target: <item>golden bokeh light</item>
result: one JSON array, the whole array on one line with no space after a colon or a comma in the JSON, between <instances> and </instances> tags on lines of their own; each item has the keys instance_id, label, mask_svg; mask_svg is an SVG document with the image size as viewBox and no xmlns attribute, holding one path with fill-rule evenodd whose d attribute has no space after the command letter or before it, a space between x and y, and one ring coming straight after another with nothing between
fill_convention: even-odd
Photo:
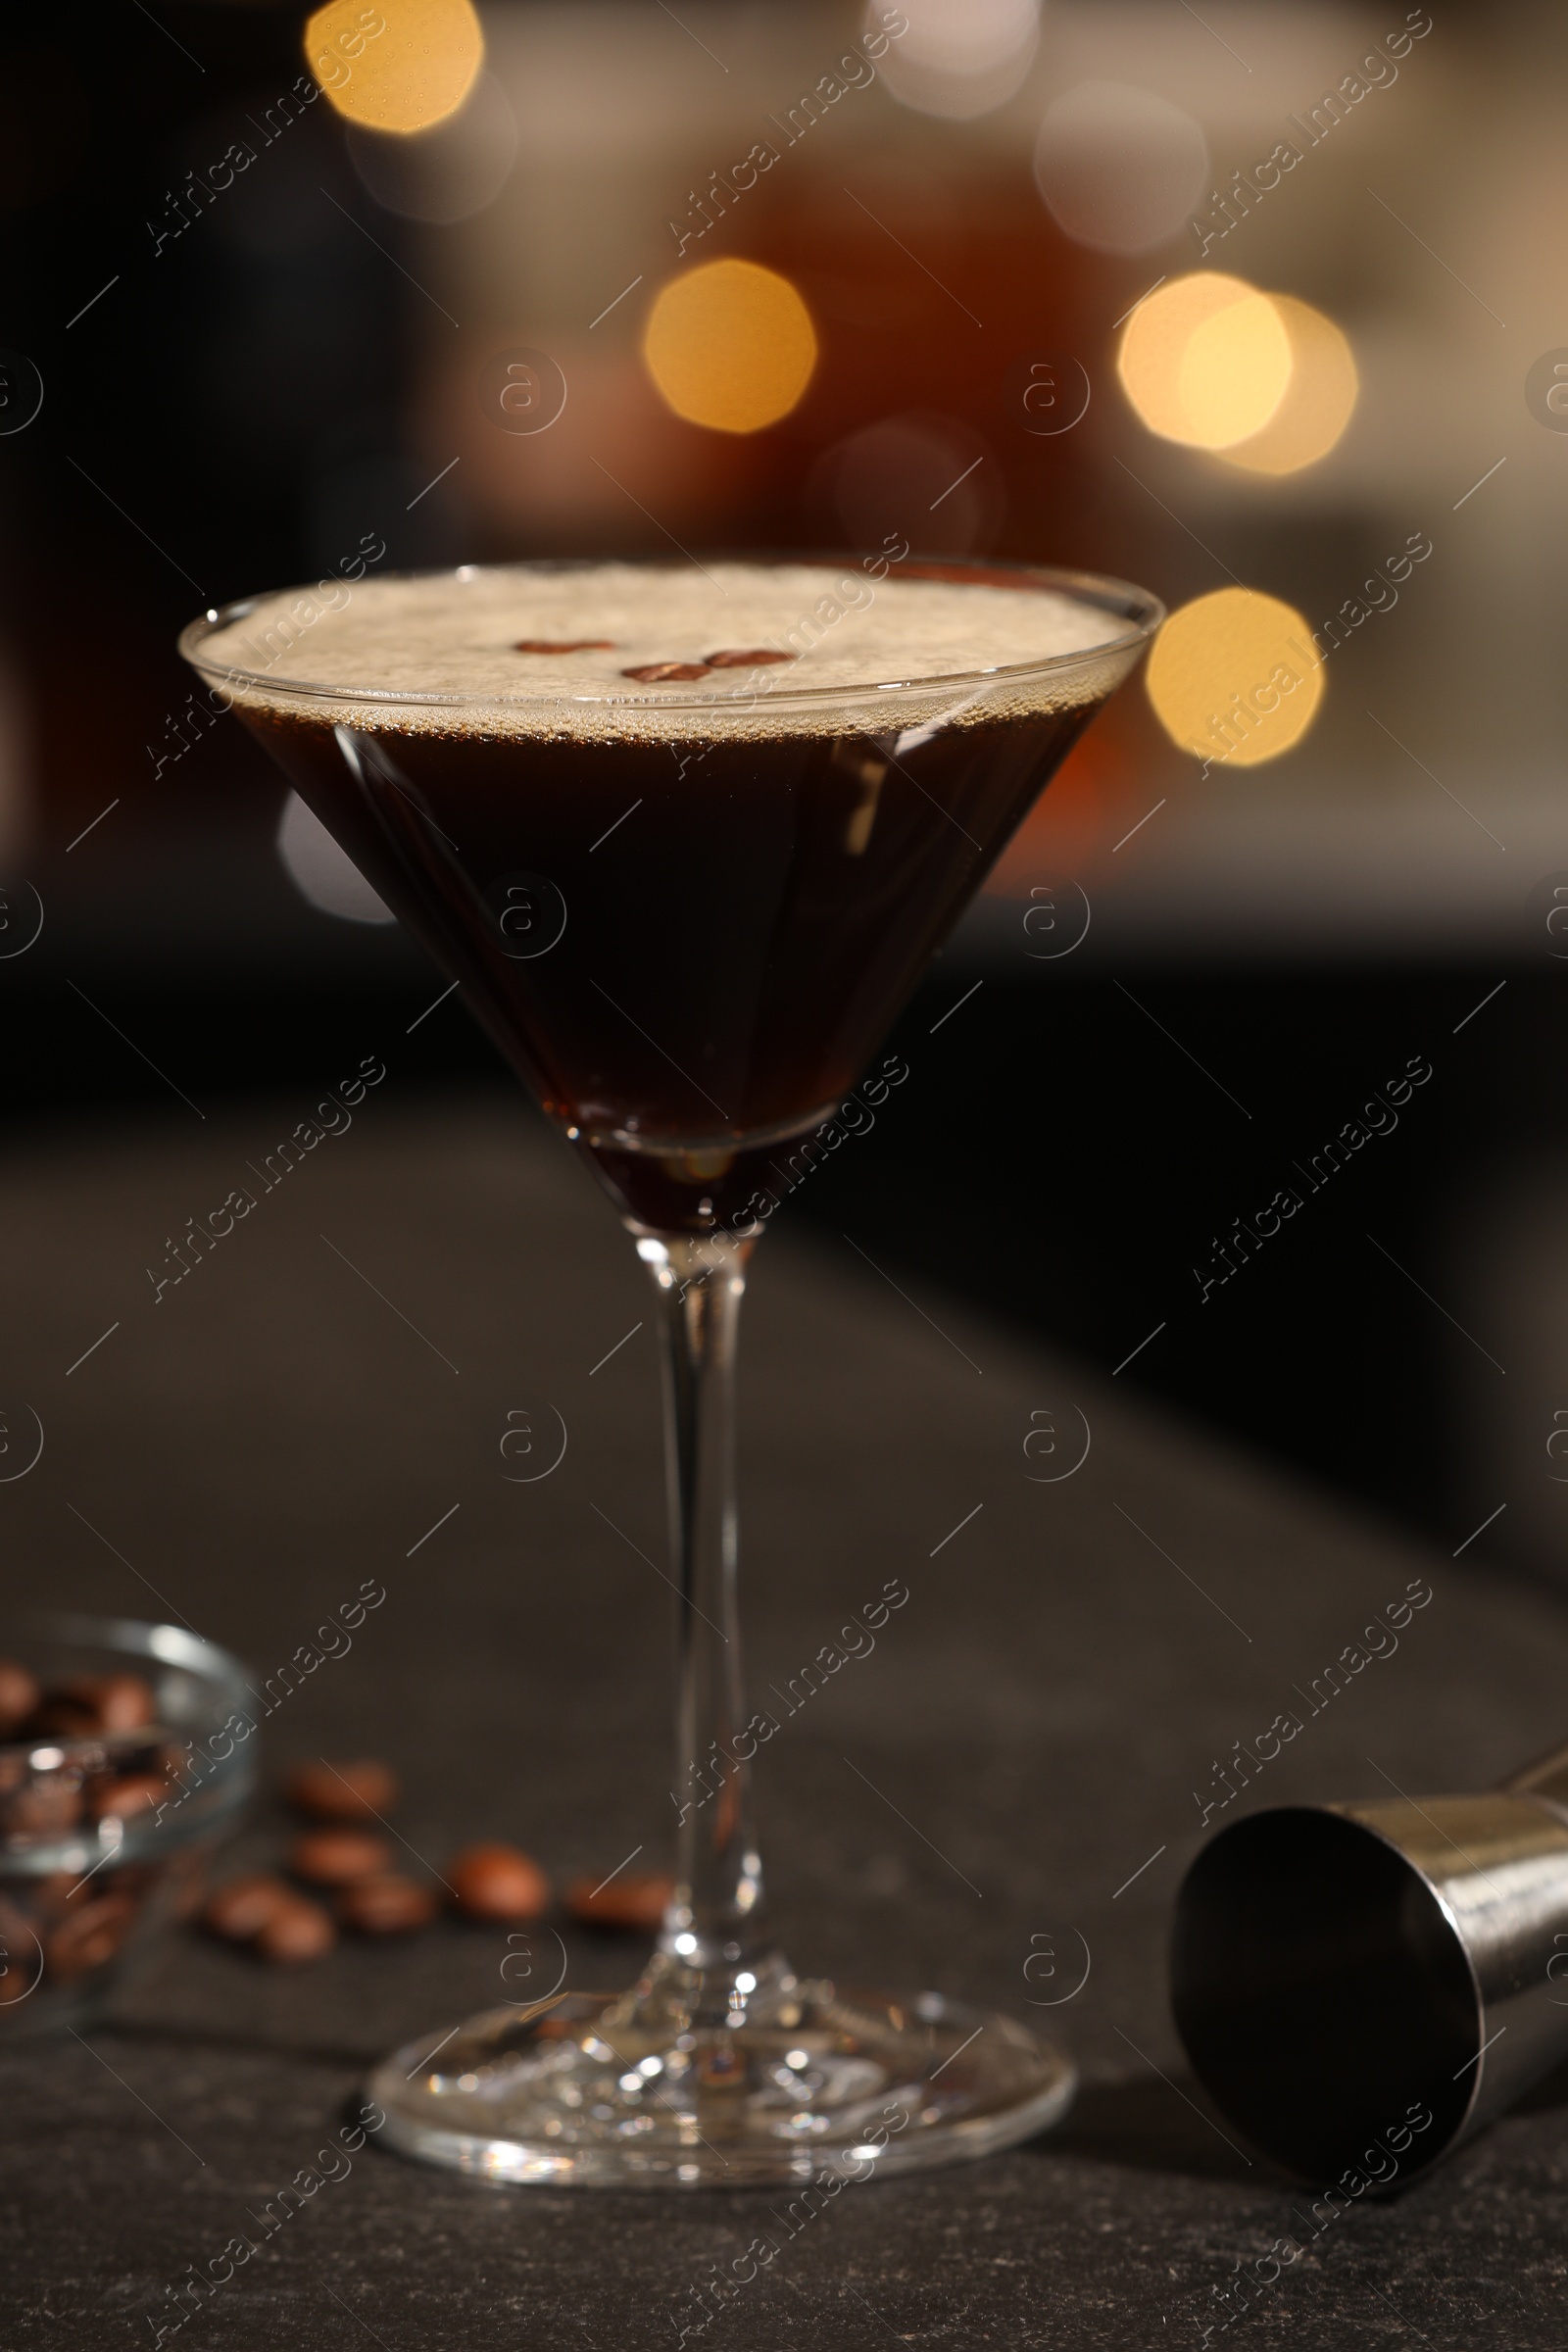
<instances>
[{"instance_id":1,"label":"golden bokeh light","mask_svg":"<svg viewBox=\"0 0 1568 2352\"><path fill-rule=\"evenodd\" d=\"M1177 398L1188 422L1187 438L1193 445L1220 451L1258 432L1274 418L1291 383L1294 364L1291 343L1276 306L1266 295L1250 293L1200 322L1186 342L1177 375Z\"/></svg>"},{"instance_id":2,"label":"golden bokeh light","mask_svg":"<svg viewBox=\"0 0 1568 2352\"><path fill-rule=\"evenodd\" d=\"M1159 288L1135 309L1126 324L1117 358L1117 374L1141 421L1162 438L1217 451L1257 435L1272 419L1290 386L1295 363L1291 339L1275 303L1240 278L1213 271L1193 273Z\"/></svg>"},{"instance_id":3,"label":"golden bokeh light","mask_svg":"<svg viewBox=\"0 0 1568 2352\"><path fill-rule=\"evenodd\" d=\"M1178 279L1153 292L1130 315L1117 356L1117 371L1128 398L1146 427L1163 438L1213 452L1245 471L1279 476L1315 463L1335 446L1352 415L1360 386L1349 343L1332 319L1293 296L1266 294L1226 272L1200 271Z\"/></svg>"},{"instance_id":4,"label":"golden bokeh light","mask_svg":"<svg viewBox=\"0 0 1568 2352\"><path fill-rule=\"evenodd\" d=\"M790 280L767 269L744 260L721 260L700 266L665 283L655 300L643 336L643 356L660 393L678 416L710 429L739 434L753 433L788 415L802 398L815 366L818 344L808 308Z\"/></svg>"},{"instance_id":5,"label":"golden bokeh light","mask_svg":"<svg viewBox=\"0 0 1568 2352\"><path fill-rule=\"evenodd\" d=\"M310 17L305 29L305 54L310 70L338 113L368 129L407 135L427 129L456 114L471 90L484 61L483 33L470 0L332 0Z\"/></svg>"},{"instance_id":6,"label":"golden bokeh light","mask_svg":"<svg viewBox=\"0 0 1568 2352\"><path fill-rule=\"evenodd\" d=\"M1195 600L1169 615L1151 650L1146 676L1149 695L1161 724L1182 749L1208 762L1250 766L1279 757L1303 738L1323 696L1323 670L1305 619L1286 603L1258 591L1230 586Z\"/></svg>"},{"instance_id":7,"label":"golden bokeh light","mask_svg":"<svg viewBox=\"0 0 1568 2352\"><path fill-rule=\"evenodd\" d=\"M1336 446L1353 412L1360 387L1349 342L1335 322L1310 306L1292 297L1277 294L1270 298L1289 338L1293 361L1292 378L1281 403L1260 431L1222 450L1226 463L1262 474L1284 475L1315 463Z\"/></svg>"}]
</instances>

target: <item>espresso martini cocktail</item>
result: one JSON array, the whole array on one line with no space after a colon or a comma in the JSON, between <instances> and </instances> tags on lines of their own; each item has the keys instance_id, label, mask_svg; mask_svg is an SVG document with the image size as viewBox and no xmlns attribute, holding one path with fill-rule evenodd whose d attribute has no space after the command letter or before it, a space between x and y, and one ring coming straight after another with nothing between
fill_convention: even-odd
<instances>
[{"instance_id":1,"label":"espresso martini cocktail","mask_svg":"<svg viewBox=\"0 0 1568 2352\"><path fill-rule=\"evenodd\" d=\"M1040 657L1083 656L1127 633L1122 616L1054 591L839 570L716 563L706 570L614 564L473 571L360 584L344 607L301 627L293 595L265 599L202 638L201 667L228 681L238 709L386 902L457 978L510 1062L643 1223L693 1231L727 1221L765 1184L773 1148L829 1118L1018 820L1126 659L1103 655L1041 675Z\"/></svg>"},{"instance_id":2,"label":"espresso martini cocktail","mask_svg":"<svg viewBox=\"0 0 1568 2352\"><path fill-rule=\"evenodd\" d=\"M371 2083L399 2144L430 2159L512 2180L736 2185L916 2169L1011 2143L1060 2114L1073 2086L1068 2062L1015 2024L934 1996L853 1993L796 1971L769 1935L750 1805L749 1760L772 1733L744 1703L735 1592L732 1359L745 1270L801 1140L832 1117L940 945L1081 729L1134 663L1161 615L1153 599L1117 581L1028 568L890 561L535 564L386 578L250 600L191 624L181 648L259 738L392 910L428 946L547 1112L591 1159L634 1237L662 1307L677 1616L677 1886L650 1966L632 1992L507 2007L397 2052Z\"/></svg>"}]
</instances>

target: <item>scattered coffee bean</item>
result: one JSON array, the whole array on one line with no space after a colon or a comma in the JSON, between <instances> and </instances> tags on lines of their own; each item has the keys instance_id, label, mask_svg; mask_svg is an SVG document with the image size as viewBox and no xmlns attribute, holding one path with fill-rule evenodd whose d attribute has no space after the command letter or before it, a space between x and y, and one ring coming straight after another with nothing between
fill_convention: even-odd
<instances>
[{"instance_id":1,"label":"scattered coffee bean","mask_svg":"<svg viewBox=\"0 0 1568 2352\"><path fill-rule=\"evenodd\" d=\"M286 1964L304 1963L323 1957L336 1945L337 1932L332 1918L321 1906L306 1898L287 1893L284 1903L275 1908L254 1938L256 1948L268 1959Z\"/></svg>"},{"instance_id":2,"label":"scattered coffee bean","mask_svg":"<svg viewBox=\"0 0 1568 2352\"><path fill-rule=\"evenodd\" d=\"M792 662L799 657L793 654L769 648L748 650L736 649L721 649L706 657L706 663L710 668L760 666Z\"/></svg>"},{"instance_id":3,"label":"scattered coffee bean","mask_svg":"<svg viewBox=\"0 0 1568 2352\"><path fill-rule=\"evenodd\" d=\"M293 1873L313 1884L324 1886L342 1886L388 1872L395 1857L390 1841L376 1834L345 1828L315 1831L298 1838L289 1855L289 1866Z\"/></svg>"},{"instance_id":4,"label":"scattered coffee bean","mask_svg":"<svg viewBox=\"0 0 1568 2352\"><path fill-rule=\"evenodd\" d=\"M585 1925L602 1929L649 1932L658 1930L673 1890L673 1879L656 1873L621 1874L603 1885L591 1877L571 1881L564 1893L564 1906L572 1918Z\"/></svg>"},{"instance_id":5,"label":"scattered coffee bean","mask_svg":"<svg viewBox=\"0 0 1568 2352\"><path fill-rule=\"evenodd\" d=\"M446 1875L459 1910L471 1919L522 1923L538 1918L547 1907L551 1893L548 1880L536 1862L516 1848L501 1842L481 1843L462 1850L447 1864Z\"/></svg>"},{"instance_id":6,"label":"scattered coffee bean","mask_svg":"<svg viewBox=\"0 0 1568 2352\"><path fill-rule=\"evenodd\" d=\"M9 1658L0 1658L0 1739L11 1737L34 1712L40 1703L41 1693L36 1680L26 1667Z\"/></svg>"},{"instance_id":7,"label":"scattered coffee bean","mask_svg":"<svg viewBox=\"0 0 1568 2352\"><path fill-rule=\"evenodd\" d=\"M91 1818L101 1822L111 1816L126 1821L152 1812L171 1795L171 1785L165 1777L154 1773L141 1773L90 1784L87 1792L87 1809Z\"/></svg>"},{"instance_id":8,"label":"scattered coffee bean","mask_svg":"<svg viewBox=\"0 0 1568 2352\"><path fill-rule=\"evenodd\" d=\"M279 1911L301 1899L278 1878L260 1873L231 1880L211 1896L202 1915L208 1930L228 1941L247 1942L256 1936Z\"/></svg>"},{"instance_id":9,"label":"scattered coffee bean","mask_svg":"<svg viewBox=\"0 0 1568 2352\"><path fill-rule=\"evenodd\" d=\"M651 683L700 680L710 673L708 664L673 662L665 662L625 668L619 673L624 677L640 682Z\"/></svg>"},{"instance_id":10,"label":"scattered coffee bean","mask_svg":"<svg viewBox=\"0 0 1568 2352\"><path fill-rule=\"evenodd\" d=\"M399 1874L389 1872L361 1880L339 1891L336 1903L337 1916L345 1927L366 1935L388 1935L412 1932L427 1924L436 1914L439 1899L430 1888Z\"/></svg>"},{"instance_id":11,"label":"scattered coffee bean","mask_svg":"<svg viewBox=\"0 0 1568 2352\"><path fill-rule=\"evenodd\" d=\"M362 1821L389 1811L397 1801L400 1787L389 1766L375 1760L367 1759L333 1765L324 1762L300 1765L290 1776L284 1792L296 1809L314 1819L328 1821Z\"/></svg>"},{"instance_id":12,"label":"scattered coffee bean","mask_svg":"<svg viewBox=\"0 0 1568 2352\"><path fill-rule=\"evenodd\" d=\"M516 641L514 651L538 655L567 654L585 650L608 651L615 650L613 641L601 640L556 641L531 639Z\"/></svg>"}]
</instances>

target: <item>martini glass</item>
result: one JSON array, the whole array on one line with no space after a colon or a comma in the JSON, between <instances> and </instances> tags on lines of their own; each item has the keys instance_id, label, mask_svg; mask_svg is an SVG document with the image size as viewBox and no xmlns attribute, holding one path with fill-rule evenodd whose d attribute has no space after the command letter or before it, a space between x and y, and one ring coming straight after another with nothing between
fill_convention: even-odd
<instances>
[{"instance_id":1,"label":"martini glass","mask_svg":"<svg viewBox=\"0 0 1568 2352\"><path fill-rule=\"evenodd\" d=\"M1060 2117L1075 2088L1071 2062L1013 2021L930 1993L867 1992L803 1974L771 1936L751 1804L750 1763L778 1726L744 1696L736 1586L734 1379L738 1314L752 1255L775 1208L834 1141L833 1117L940 945L1081 729L1137 660L1162 614L1152 596L1118 581L1030 567L903 564L899 576L1065 599L1097 617L1092 649L911 679L874 667L854 685L786 685L754 668L555 696L459 694L310 675L310 636L279 647L255 600L206 614L182 635L184 655L231 703L381 896L456 980L509 1060L605 1184L652 1280L663 1340L671 1575L677 1589L675 1768L680 1806L675 1888L650 1964L630 1992L507 2005L397 2050L368 2082L403 2151L497 2180L628 2187L822 2182L925 2169L1018 2142ZM508 566L520 594L580 585L591 565ZM421 582L443 604L499 575L467 566ZM265 660L235 660L251 613ZM971 652L985 653L980 598Z\"/></svg>"}]
</instances>

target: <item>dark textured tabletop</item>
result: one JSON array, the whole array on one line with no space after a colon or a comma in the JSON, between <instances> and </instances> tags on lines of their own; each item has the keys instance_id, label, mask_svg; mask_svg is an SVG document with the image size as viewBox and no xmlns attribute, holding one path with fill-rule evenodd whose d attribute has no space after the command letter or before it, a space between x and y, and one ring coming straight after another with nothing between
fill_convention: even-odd
<instances>
[{"instance_id":1,"label":"dark textured tabletop","mask_svg":"<svg viewBox=\"0 0 1568 2352\"><path fill-rule=\"evenodd\" d=\"M1220 1762L1269 1725L1412 1579L1434 1591L1397 1643L1313 1715L1243 1802L1478 1786L1568 1730L1568 1614L1474 1560L1442 1561L983 1322L890 1265L778 1225L757 1259L742 1355L743 1558L752 1681L784 1683L892 1576L911 1598L767 1748L759 1797L781 1939L811 1972L948 1992L1008 2009L1069 2044L1084 2080L1067 2122L1023 2150L965 2169L847 2189L692 2344L750 2347L1200 2345L1560 2347L1566 2338L1568 2078L1402 2197L1353 2207L1239 2317L1219 2295L1294 2226L1301 2195L1234 2150L1186 2074L1167 2015L1162 1966L1169 1909ZM387 1599L266 1724L266 1781L306 1755L385 1754L405 1777L402 1834L428 1857L484 1835L516 1839L562 1876L667 1847L669 1653L656 1369L644 1280L610 1212L564 1147L496 1096L409 1106L387 1086L303 1162L181 1284L155 1295L170 1240L248 1178L310 1103L14 1148L0 1177L0 1315L8 1388L42 1417L44 1456L0 1494L7 1605L32 1600L191 1621L270 1675L368 1577ZM273 1973L191 1934L172 1939L82 2037L0 2047L0 2346L152 2347L186 2266L206 2263L337 2132L366 2064L405 2038L504 1997L505 1934L447 1925L407 1945L343 1948L316 1969ZM396 2158L368 2143L171 2341L188 2352L378 2344L387 2352L676 2345L692 2290L764 2228L768 2196L489 2189ZM550 1405L568 1434L560 1468L531 1485L504 1478L507 1414ZM640 1947L567 1933L577 1983L629 1982ZM237 1851L275 1861L286 1825L269 1797ZM976 1194L977 1249L1004 1249L1006 1217Z\"/></svg>"}]
</instances>

